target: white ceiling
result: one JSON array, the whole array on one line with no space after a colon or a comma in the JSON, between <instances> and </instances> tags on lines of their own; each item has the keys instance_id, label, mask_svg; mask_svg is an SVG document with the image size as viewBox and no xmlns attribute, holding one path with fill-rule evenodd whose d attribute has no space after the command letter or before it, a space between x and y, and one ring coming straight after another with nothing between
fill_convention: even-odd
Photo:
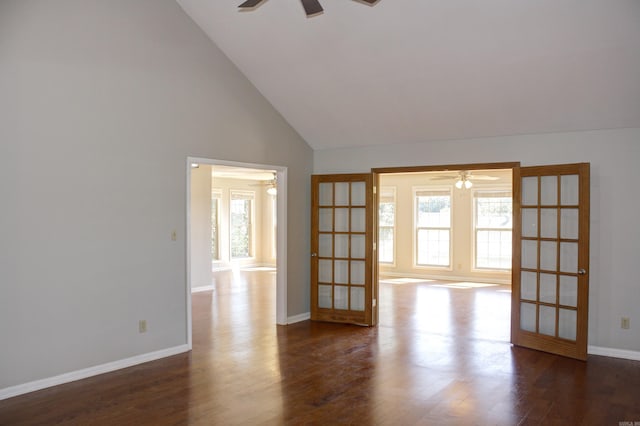
<instances>
[{"instance_id":1,"label":"white ceiling","mask_svg":"<svg viewBox=\"0 0 640 426\"><path fill-rule=\"evenodd\" d=\"M236 10L241 0L177 0L181 6L314 149L399 143L410 143L438 140L640 126L640 0L380 0L374 7L352 0L320 0L325 10L324 14L307 19L299 0L270 0L249 13Z\"/></svg>"},{"instance_id":2,"label":"white ceiling","mask_svg":"<svg viewBox=\"0 0 640 426\"><path fill-rule=\"evenodd\" d=\"M502 184L506 183L511 184L512 180L512 169L487 169L485 170L479 169L467 171L459 170L433 171L417 172L395 173L384 173L380 175L382 179L387 176L411 176L426 182L443 182L454 183L460 177L460 173L464 172L469 176L478 177L480 182L486 181L495 184ZM488 177L494 177L495 179L484 179Z\"/></svg>"},{"instance_id":3,"label":"white ceiling","mask_svg":"<svg viewBox=\"0 0 640 426\"><path fill-rule=\"evenodd\" d=\"M256 169L240 167L220 165L212 165L211 168L212 176L215 178L238 179L247 180L270 181L274 180L275 170Z\"/></svg>"}]
</instances>

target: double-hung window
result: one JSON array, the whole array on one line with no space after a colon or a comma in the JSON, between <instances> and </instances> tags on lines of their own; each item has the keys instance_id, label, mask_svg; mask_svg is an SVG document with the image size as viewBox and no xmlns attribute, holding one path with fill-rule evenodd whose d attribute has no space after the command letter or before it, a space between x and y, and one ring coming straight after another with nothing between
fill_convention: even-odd
<instances>
[{"instance_id":1,"label":"double-hung window","mask_svg":"<svg viewBox=\"0 0 640 426\"><path fill-rule=\"evenodd\" d=\"M232 190L230 194L230 237L231 259L252 257L253 248L253 204L255 197L255 193L251 191L236 191Z\"/></svg>"},{"instance_id":2,"label":"double-hung window","mask_svg":"<svg viewBox=\"0 0 640 426\"><path fill-rule=\"evenodd\" d=\"M511 269L512 256L512 191L487 191L479 190L474 192L474 217L475 263L476 269Z\"/></svg>"},{"instance_id":3,"label":"double-hung window","mask_svg":"<svg viewBox=\"0 0 640 426\"><path fill-rule=\"evenodd\" d=\"M428 190L414 189L414 199L415 247L416 265L421 266L450 267L451 254L451 190Z\"/></svg>"},{"instance_id":4,"label":"double-hung window","mask_svg":"<svg viewBox=\"0 0 640 426\"><path fill-rule=\"evenodd\" d=\"M396 214L396 194L395 187L382 187L380 192L379 203L379 211L378 222L379 226L378 249L379 263L394 263L395 220Z\"/></svg>"}]
</instances>

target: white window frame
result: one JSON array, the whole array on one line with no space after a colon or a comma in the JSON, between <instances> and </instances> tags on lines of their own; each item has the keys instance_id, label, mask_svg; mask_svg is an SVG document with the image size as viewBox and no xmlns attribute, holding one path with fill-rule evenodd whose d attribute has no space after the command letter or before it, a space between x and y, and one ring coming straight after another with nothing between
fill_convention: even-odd
<instances>
[{"instance_id":1,"label":"white window frame","mask_svg":"<svg viewBox=\"0 0 640 426\"><path fill-rule=\"evenodd\" d=\"M380 252L380 230L384 228L392 228L392 257L391 261L385 261L378 259L379 264L386 266L394 267L396 265L397 231L397 190L395 186L381 186L378 201L378 212L381 204L392 203L394 206L393 225L389 226L385 225L386 226L381 225L378 219L378 255ZM392 200L390 201L384 201L386 200Z\"/></svg>"},{"instance_id":2,"label":"white window frame","mask_svg":"<svg viewBox=\"0 0 640 426\"><path fill-rule=\"evenodd\" d=\"M449 271L453 271L453 251L454 231L453 212L454 208L453 185L446 186L418 186L412 187L413 228L413 248L412 252L413 262L414 269L423 269ZM444 228L434 227L432 228L418 227L418 202L417 198L421 192L428 192L441 193L450 197L450 224L449 228ZM418 233L420 229L449 229L449 265L431 265L418 263Z\"/></svg>"},{"instance_id":3,"label":"white window frame","mask_svg":"<svg viewBox=\"0 0 640 426\"><path fill-rule=\"evenodd\" d=\"M479 193L501 193L499 192L509 193L512 200L512 212L513 210L513 194L512 187L508 185L496 185L473 189L471 196L471 210L472 214L471 227L471 243L472 263L471 268L472 272L492 272L511 273L511 268L481 267L477 266L477 234L478 230L477 223L477 208L476 199ZM503 231L510 230L513 237L513 212L512 215L511 228L480 228L480 230L494 230Z\"/></svg>"},{"instance_id":4,"label":"white window frame","mask_svg":"<svg viewBox=\"0 0 640 426\"><path fill-rule=\"evenodd\" d=\"M216 208L217 215L216 217L217 221L214 225L213 221L213 217L211 225L212 227L212 234L211 238L213 239L213 230L216 229L216 246L217 258L214 258L212 253L212 262L218 262L222 260L221 246L220 241L221 243L221 218L222 200L223 192L221 188L212 188L211 197L211 208L213 213L213 207L215 204ZM213 241L212 243L212 249L213 247Z\"/></svg>"},{"instance_id":5,"label":"white window frame","mask_svg":"<svg viewBox=\"0 0 640 426\"><path fill-rule=\"evenodd\" d=\"M255 191L240 190L236 189L230 189L229 209L229 257L230 261L239 261L255 259L255 232L256 234L255 223L256 197ZM231 234L232 230L232 226L231 222L232 218L232 201L236 199L250 200L250 207L249 218L250 222L249 231L249 242L248 246L249 254L247 257L233 257L232 240Z\"/></svg>"}]
</instances>

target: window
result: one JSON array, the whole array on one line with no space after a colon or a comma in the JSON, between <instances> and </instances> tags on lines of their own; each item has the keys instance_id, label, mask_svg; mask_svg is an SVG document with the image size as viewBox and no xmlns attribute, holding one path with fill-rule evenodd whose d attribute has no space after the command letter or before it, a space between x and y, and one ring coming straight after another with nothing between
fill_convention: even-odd
<instances>
[{"instance_id":1,"label":"window","mask_svg":"<svg viewBox=\"0 0 640 426\"><path fill-rule=\"evenodd\" d=\"M378 223L379 227L378 250L379 262L384 263L394 263L394 250L395 228L396 202L396 193L394 187L382 187L380 192L379 203L379 214Z\"/></svg>"},{"instance_id":2,"label":"window","mask_svg":"<svg viewBox=\"0 0 640 426\"><path fill-rule=\"evenodd\" d=\"M451 218L451 190L415 190L415 230L416 264L422 266L450 267Z\"/></svg>"},{"instance_id":3,"label":"window","mask_svg":"<svg viewBox=\"0 0 640 426\"><path fill-rule=\"evenodd\" d=\"M512 191L475 191L474 196L474 204L475 254L475 266L479 269L485 268L492 269L511 269L512 243Z\"/></svg>"},{"instance_id":4,"label":"window","mask_svg":"<svg viewBox=\"0 0 640 426\"><path fill-rule=\"evenodd\" d=\"M218 189L213 189L211 197L211 256L212 260L220 260L220 255L219 244L220 240L219 235L220 215L219 213L220 205L220 201L222 197L222 192Z\"/></svg>"},{"instance_id":5,"label":"window","mask_svg":"<svg viewBox=\"0 0 640 426\"><path fill-rule=\"evenodd\" d=\"M253 192L245 191L231 191L230 208L230 231L231 253L231 259L252 257L252 236L253 232L252 227L253 201L255 196Z\"/></svg>"}]
</instances>

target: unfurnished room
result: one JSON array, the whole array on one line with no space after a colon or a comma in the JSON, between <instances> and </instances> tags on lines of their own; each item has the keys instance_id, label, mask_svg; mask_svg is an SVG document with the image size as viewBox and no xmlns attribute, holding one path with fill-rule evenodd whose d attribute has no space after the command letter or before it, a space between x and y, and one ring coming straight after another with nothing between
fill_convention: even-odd
<instances>
[{"instance_id":1,"label":"unfurnished room","mask_svg":"<svg viewBox=\"0 0 640 426\"><path fill-rule=\"evenodd\" d=\"M640 425L640 286L635 269L640 249L638 180L640 157L640 2L636 0L551 1L381 0L0 0L0 425L82 424L101 425L371 425Z\"/></svg>"}]
</instances>

